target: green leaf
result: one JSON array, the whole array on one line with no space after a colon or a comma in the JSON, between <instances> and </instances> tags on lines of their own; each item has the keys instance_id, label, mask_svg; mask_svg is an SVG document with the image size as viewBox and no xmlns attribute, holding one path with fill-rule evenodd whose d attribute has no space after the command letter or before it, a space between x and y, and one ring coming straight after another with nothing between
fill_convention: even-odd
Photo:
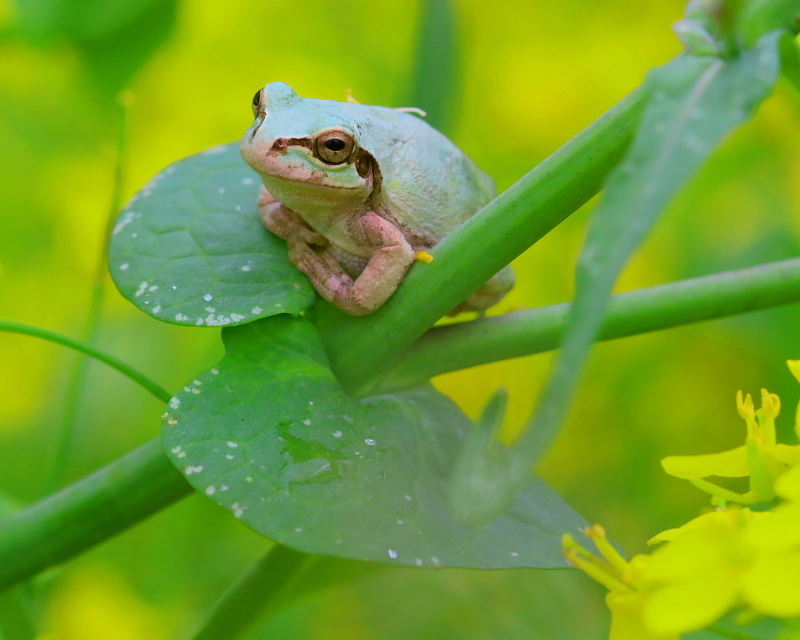
<instances>
[{"instance_id":1,"label":"green leaf","mask_svg":"<svg viewBox=\"0 0 800 640\"><path fill-rule=\"evenodd\" d=\"M406 392L356 400L345 395L331 372L317 331L304 319L284 315L222 332L227 354L217 367L191 381L169 404L162 437L169 456L193 486L259 532L289 547L310 553L410 566L491 568L567 566L561 551L561 535L587 524L539 478L531 477L513 505L503 515L480 527L465 526L450 515L447 505L448 480L463 439L472 424L453 402L427 385Z\"/></svg>"},{"instance_id":2,"label":"green leaf","mask_svg":"<svg viewBox=\"0 0 800 640\"><path fill-rule=\"evenodd\" d=\"M452 512L459 521L469 524L479 524L496 517L503 510L503 501L498 499L506 490L512 450L499 440L498 436L504 420L507 406L508 396L506 389L499 389L489 401L477 425L470 429L456 459L451 477L448 497Z\"/></svg>"},{"instance_id":3,"label":"green leaf","mask_svg":"<svg viewBox=\"0 0 800 640\"><path fill-rule=\"evenodd\" d=\"M19 16L19 28L22 35L36 44L45 44L58 38L68 40L80 54L81 61L90 74L95 86L112 96L126 86L134 75L156 49L167 39L176 22L178 0L16 0Z\"/></svg>"},{"instance_id":4,"label":"green leaf","mask_svg":"<svg viewBox=\"0 0 800 640\"><path fill-rule=\"evenodd\" d=\"M796 33L798 25L797 21L800 16L800 0L750 0L743 5L737 21L737 27L747 45L751 46L763 35L779 28L787 28Z\"/></svg>"},{"instance_id":5,"label":"green leaf","mask_svg":"<svg viewBox=\"0 0 800 640\"><path fill-rule=\"evenodd\" d=\"M260 222L256 205L260 184L259 178L241 159L237 143L205 151L169 166L139 193L123 211L114 230L110 254L110 271L122 295L151 316L168 323L201 326L233 326L280 313L298 314L313 302L315 294L307 278L288 261L285 243L268 232Z\"/></svg>"}]
</instances>

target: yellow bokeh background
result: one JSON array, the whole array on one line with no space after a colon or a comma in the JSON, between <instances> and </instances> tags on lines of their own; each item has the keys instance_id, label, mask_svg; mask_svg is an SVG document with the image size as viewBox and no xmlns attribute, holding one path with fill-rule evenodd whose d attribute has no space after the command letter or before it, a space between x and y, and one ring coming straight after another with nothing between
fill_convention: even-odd
<instances>
[{"instance_id":1,"label":"yellow bokeh background","mask_svg":"<svg viewBox=\"0 0 800 640\"><path fill-rule=\"evenodd\" d=\"M697 490L664 475L657 461L665 455L713 451L740 443L743 430L734 408L734 392L767 386L792 407L800 393L782 362L800 356L798 308L790 307L598 345L569 422L542 467L542 473L588 519L601 522L632 553L656 532L685 522L707 503ZM348 88L363 102L405 107L410 92L418 8L412 1L183 0L174 32L132 80L125 190L127 198L167 164L208 147L238 138L249 125L251 95L266 82L284 80L305 96L343 100ZM18 37L0 39L0 316L79 336L83 331L112 192L118 116L115 106L95 91L71 45L58 39L38 47ZM464 83L454 138L504 189L639 85L649 69L670 59L681 49L670 27L684 9L678 0L644 3L627 0L462 0L457 2ZM156 640L185 637L235 576L269 545L201 496L193 496L43 578L41 592L42 640ZM605 637L602 592L574 573L522 570L498 572L394 570L293 606L255 630L250 638L367 639L421 638L586 640ZM800 101L782 84L756 117L727 140L677 200L623 275L620 291L796 256L800 245ZM61 348L23 336L0 333L0 490L26 503L40 498L75 356ZM168 389L177 388L221 356L218 330L169 327L144 316L118 295L109 280L97 344L153 376ZM158 434L161 406L129 382L92 363L66 475L74 480ZM515 262L519 284L498 312L566 301L572 296L572 273L589 213L587 206ZM442 376L434 382L475 417L498 385L508 387L511 399L505 436L516 434L529 413L551 360L547 353ZM1 0L0 23L14 26L17 13L8 0ZM791 432L788 414L782 424L784 437Z\"/></svg>"}]
</instances>

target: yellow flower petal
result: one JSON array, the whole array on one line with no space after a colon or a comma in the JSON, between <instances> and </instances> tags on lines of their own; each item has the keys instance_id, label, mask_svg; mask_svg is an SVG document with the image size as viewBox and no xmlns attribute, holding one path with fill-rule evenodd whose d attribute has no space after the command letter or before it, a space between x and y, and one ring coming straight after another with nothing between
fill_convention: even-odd
<instances>
[{"instance_id":1,"label":"yellow flower petal","mask_svg":"<svg viewBox=\"0 0 800 640\"><path fill-rule=\"evenodd\" d=\"M706 521L717 518L716 512L710 512L699 516L679 527L663 531L649 540L647 544L652 545L661 542L665 542L674 540L679 536L691 530L702 526Z\"/></svg>"},{"instance_id":2,"label":"yellow flower petal","mask_svg":"<svg viewBox=\"0 0 800 640\"><path fill-rule=\"evenodd\" d=\"M791 468L781 475L775 483L775 492L781 497L788 500L796 501L800 501L800 465Z\"/></svg>"},{"instance_id":3,"label":"yellow flower petal","mask_svg":"<svg viewBox=\"0 0 800 640\"><path fill-rule=\"evenodd\" d=\"M777 552L775 553L761 553L756 556L751 566L740 578L740 590L745 599L752 608L765 615L786 618L800 615L800 552Z\"/></svg>"},{"instance_id":4,"label":"yellow flower petal","mask_svg":"<svg viewBox=\"0 0 800 640\"><path fill-rule=\"evenodd\" d=\"M660 588L647 595L642 608L642 620L646 629L657 634L680 634L704 628L718 619L736 602L735 580L733 575L727 572L705 571L694 576L692 580L684 581Z\"/></svg>"},{"instance_id":5,"label":"yellow flower petal","mask_svg":"<svg viewBox=\"0 0 800 640\"><path fill-rule=\"evenodd\" d=\"M698 479L710 476L731 477L743 477L749 475L746 447L741 446L734 449L720 453L691 456L668 456L661 461L662 466L669 475L684 479Z\"/></svg>"},{"instance_id":6,"label":"yellow flower petal","mask_svg":"<svg viewBox=\"0 0 800 640\"><path fill-rule=\"evenodd\" d=\"M744 532L743 539L756 553L763 551L775 551L780 550L789 551L800 546L800 503L790 503L778 507L772 511L756 513L757 519L754 519Z\"/></svg>"},{"instance_id":7,"label":"yellow flower petal","mask_svg":"<svg viewBox=\"0 0 800 640\"><path fill-rule=\"evenodd\" d=\"M677 634L653 634L642 626L640 611L641 607L641 595L636 593L627 594L609 593L606 597L606 603L612 614L612 619L609 640L681 640Z\"/></svg>"},{"instance_id":8,"label":"yellow flower petal","mask_svg":"<svg viewBox=\"0 0 800 640\"><path fill-rule=\"evenodd\" d=\"M796 465L800 460L800 445L789 445L781 443L776 444L768 447L764 447L764 451L770 456L781 463L788 465Z\"/></svg>"}]
</instances>

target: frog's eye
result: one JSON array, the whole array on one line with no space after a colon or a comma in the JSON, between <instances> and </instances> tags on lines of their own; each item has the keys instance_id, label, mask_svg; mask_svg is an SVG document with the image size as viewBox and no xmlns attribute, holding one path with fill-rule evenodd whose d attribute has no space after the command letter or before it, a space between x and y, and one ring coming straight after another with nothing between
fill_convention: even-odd
<instances>
[{"instance_id":1,"label":"frog's eye","mask_svg":"<svg viewBox=\"0 0 800 640\"><path fill-rule=\"evenodd\" d=\"M260 88L255 94L252 101L252 108L254 116L258 116L260 110L262 90Z\"/></svg>"},{"instance_id":2,"label":"frog's eye","mask_svg":"<svg viewBox=\"0 0 800 640\"><path fill-rule=\"evenodd\" d=\"M321 134L315 139L314 149L315 155L325 163L335 165L345 163L351 156L355 147L355 141L351 135L343 131L333 130Z\"/></svg>"}]
</instances>

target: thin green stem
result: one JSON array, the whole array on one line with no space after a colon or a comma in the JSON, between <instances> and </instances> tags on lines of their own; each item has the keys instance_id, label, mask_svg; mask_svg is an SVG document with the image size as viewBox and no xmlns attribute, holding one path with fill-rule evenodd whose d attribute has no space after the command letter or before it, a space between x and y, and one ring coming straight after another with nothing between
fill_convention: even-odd
<instances>
[{"instance_id":1,"label":"thin green stem","mask_svg":"<svg viewBox=\"0 0 800 640\"><path fill-rule=\"evenodd\" d=\"M115 219L122 205L127 139L127 119L128 93L123 93L120 100L120 119L117 157L114 165L112 194L106 218L106 222L101 251L96 268L89 309L83 334L85 342L91 345L96 341L100 325L103 305L105 297L105 287L111 235ZM79 356L75 363L69 378L65 404L60 427L57 432L53 458L45 483L45 493L50 493L60 485L72 440L88 374L90 360L83 356Z\"/></svg>"},{"instance_id":2,"label":"thin green stem","mask_svg":"<svg viewBox=\"0 0 800 640\"><path fill-rule=\"evenodd\" d=\"M223 596L194 640L230 640L239 637L260 620L294 601L327 588L385 570L386 566L371 562L357 561L340 558L304 554L280 545L276 545L244 573Z\"/></svg>"},{"instance_id":3,"label":"thin green stem","mask_svg":"<svg viewBox=\"0 0 800 640\"><path fill-rule=\"evenodd\" d=\"M607 311L600 336L600 340L609 340L800 302L800 257L745 269L681 281L613 296ZM541 353L558 347L565 327L570 304L565 303L485 319L433 328L411 347L379 386L380 391L408 388L438 375L500 360Z\"/></svg>"},{"instance_id":4,"label":"thin green stem","mask_svg":"<svg viewBox=\"0 0 800 640\"><path fill-rule=\"evenodd\" d=\"M49 330L9 320L0 320L0 331L11 332L31 336L62 345L98 360L113 368L139 385L163 402L169 402L172 396L169 392L145 375L117 358L83 342Z\"/></svg>"},{"instance_id":5,"label":"thin green stem","mask_svg":"<svg viewBox=\"0 0 800 640\"><path fill-rule=\"evenodd\" d=\"M410 98L409 106L420 107L427 112L426 121L437 129L450 134L457 119L457 106L461 85L458 25L455 3L451 0L423 0L420 4L420 13L417 46L413 78L414 82Z\"/></svg>"},{"instance_id":6,"label":"thin green stem","mask_svg":"<svg viewBox=\"0 0 800 640\"><path fill-rule=\"evenodd\" d=\"M713 624L706 627L707 630L720 636L732 640L761 640L760 638L743 632L731 630L717 624Z\"/></svg>"},{"instance_id":7,"label":"thin green stem","mask_svg":"<svg viewBox=\"0 0 800 640\"><path fill-rule=\"evenodd\" d=\"M159 440L154 440L77 482L0 521L0 591L32 577L41 571L71 558L128 528L192 492L192 488L170 462L164 453Z\"/></svg>"},{"instance_id":8,"label":"thin green stem","mask_svg":"<svg viewBox=\"0 0 800 640\"><path fill-rule=\"evenodd\" d=\"M413 267L396 293L376 313L361 317L348 316L326 303L320 303L315 310L315 317L326 344L333 368L348 392L358 395L368 391L410 345L440 318L455 307L492 276L540 239L598 192L604 180L628 147L643 105L640 93L634 93L535 168L432 250L435 259L432 264L418 264Z\"/></svg>"},{"instance_id":9,"label":"thin green stem","mask_svg":"<svg viewBox=\"0 0 800 640\"><path fill-rule=\"evenodd\" d=\"M245 572L241 577L223 596L200 631L194 636L194 640L233 640L239 637L255 624L272 602L288 584L294 580L305 566L314 562L314 557L277 543L270 551Z\"/></svg>"}]
</instances>

